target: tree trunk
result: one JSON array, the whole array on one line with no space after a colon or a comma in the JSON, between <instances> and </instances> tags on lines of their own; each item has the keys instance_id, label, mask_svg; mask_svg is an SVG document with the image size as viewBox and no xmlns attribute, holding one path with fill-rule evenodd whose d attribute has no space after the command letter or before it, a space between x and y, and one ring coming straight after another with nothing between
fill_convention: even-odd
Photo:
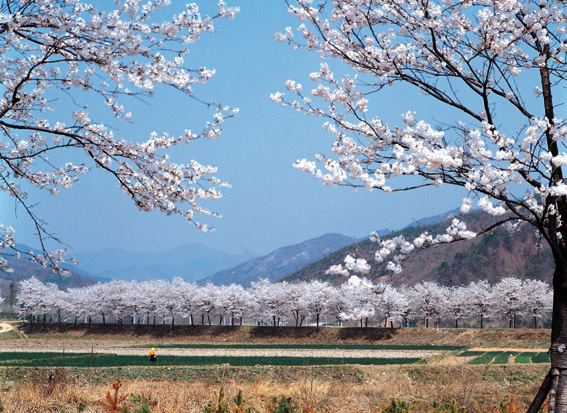
<instances>
[{"instance_id":1,"label":"tree trunk","mask_svg":"<svg viewBox=\"0 0 567 413\"><path fill-rule=\"evenodd\" d=\"M542 385L532 404L528 410L528 413L537 413L541 407L549 391L549 413L567 413L567 269L563 264L563 257L557 257L558 251L553 251L556 266L553 277L553 306L550 354L551 360L551 366L550 373ZM561 248L566 251L562 251L564 257L567 256L567 248Z\"/></svg>"},{"instance_id":2,"label":"tree trunk","mask_svg":"<svg viewBox=\"0 0 567 413\"><path fill-rule=\"evenodd\" d=\"M480 316L480 328L483 329L484 327L484 316L482 313Z\"/></svg>"},{"instance_id":3,"label":"tree trunk","mask_svg":"<svg viewBox=\"0 0 567 413\"><path fill-rule=\"evenodd\" d=\"M554 413L567 413L567 347L567 317L567 272L565 268L560 265L556 259L556 268L554 273L553 282L554 291L551 342L550 352L551 354L551 370L556 369L559 373L555 397ZM550 413L552 407L550 404Z\"/></svg>"},{"instance_id":4,"label":"tree trunk","mask_svg":"<svg viewBox=\"0 0 567 413\"><path fill-rule=\"evenodd\" d=\"M316 324L317 328L319 328L320 316L319 312L318 314L317 312L316 319Z\"/></svg>"},{"instance_id":5,"label":"tree trunk","mask_svg":"<svg viewBox=\"0 0 567 413\"><path fill-rule=\"evenodd\" d=\"M455 328L458 329L458 319L455 319Z\"/></svg>"}]
</instances>

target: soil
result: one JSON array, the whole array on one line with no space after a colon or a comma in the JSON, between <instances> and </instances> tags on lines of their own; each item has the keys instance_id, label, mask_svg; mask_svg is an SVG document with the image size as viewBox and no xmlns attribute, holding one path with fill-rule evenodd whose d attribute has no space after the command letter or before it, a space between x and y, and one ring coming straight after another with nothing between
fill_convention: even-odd
<instances>
[{"instance_id":1,"label":"soil","mask_svg":"<svg viewBox=\"0 0 567 413\"><path fill-rule=\"evenodd\" d=\"M147 356L148 348L135 348L135 346L152 346L184 343L233 344L237 343L256 344L285 343L302 344L346 344L431 345L464 346L474 350L495 351L547 350L549 330L405 329L362 328L319 328L303 327L299 329L285 327L273 328L269 327L191 326L139 325L103 325L41 324L14 327L14 323L0 323L0 334L15 329L19 337L7 337L1 341L3 352L42 352L47 351L71 353L82 353L89 352ZM235 349L157 348L158 355L193 356L269 356L318 357L349 358L356 357L390 358L405 357L426 358L430 364L443 365L461 364L468 361L461 357L454 357L451 351L419 350L299 349Z\"/></svg>"}]
</instances>

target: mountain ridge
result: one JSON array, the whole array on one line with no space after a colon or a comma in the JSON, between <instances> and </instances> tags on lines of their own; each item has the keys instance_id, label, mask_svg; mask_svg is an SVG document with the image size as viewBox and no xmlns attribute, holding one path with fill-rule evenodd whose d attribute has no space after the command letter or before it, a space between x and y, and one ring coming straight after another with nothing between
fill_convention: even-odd
<instances>
[{"instance_id":1,"label":"mountain ridge","mask_svg":"<svg viewBox=\"0 0 567 413\"><path fill-rule=\"evenodd\" d=\"M247 288L251 283L262 278L267 278L272 281L277 281L304 266L357 240L351 237L335 233L329 233L300 243L279 248L261 257L257 257L238 265L219 272L205 279L199 280L199 284L209 283L224 285L232 283L240 284Z\"/></svg>"},{"instance_id":2,"label":"mountain ridge","mask_svg":"<svg viewBox=\"0 0 567 413\"><path fill-rule=\"evenodd\" d=\"M512 235L502 227L469 240L435 246L417 252L404 262L402 273L393 275L386 269L386 263L377 263L374 259L374 253L378 246L367 239L345 247L313 263L282 279L286 281L305 280L325 280L337 284L346 281L345 277L330 273L329 268L333 265L343 264L347 255L366 259L372 267L367 277L375 282L382 281L395 285L412 285L424 281L435 281L445 285L460 285L467 284L474 280L484 279L490 282L496 282L503 277L510 276L521 278L535 278L550 282L554 266L550 250L546 245L541 251L536 248L538 240L534 230L528 224ZM472 211L458 217L463 221L475 232L495 220L481 211ZM434 223L434 217L427 223L427 228L430 232L443 233L454 217L450 212L437 216L444 219ZM401 230L392 232L387 236L381 236L385 239L401 235L410 240L424 231L422 219L421 224L411 225Z\"/></svg>"},{"instance_id":3,"label":"mountain ridge","mask_svg":"<svg viewBox=\"0 0 567 413\"><path fill-rule=\"evenodd\" d=\"M179 246L163 252L143 252L131 251L121 248L106 248L96 251L73 254L79 262L78 268L82 269L104 279L116 279L146 281L144 280L159 279L172 280L177 275L187 281L194 281L208 276L228 267L234 266L251 258L247 254L235 255L216 249L207 247L201 244L192 243Z\"/></svg>"}]
</instances>

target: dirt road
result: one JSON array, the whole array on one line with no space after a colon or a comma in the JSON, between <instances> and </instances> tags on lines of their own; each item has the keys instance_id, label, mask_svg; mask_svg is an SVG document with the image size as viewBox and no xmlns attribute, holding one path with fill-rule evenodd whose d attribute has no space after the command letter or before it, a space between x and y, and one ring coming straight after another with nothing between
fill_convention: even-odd
<instances>
[{"instance_id":1,"label":"dirt road","mask_svg":"<svg viewBox=\"0 0 567 413\"><path fill-rule=\"evenodd\" d=\"M13 330L13 328L11 324L7 323L0 323L0 334L8 331Z\"/></svg>"}]
</instances>

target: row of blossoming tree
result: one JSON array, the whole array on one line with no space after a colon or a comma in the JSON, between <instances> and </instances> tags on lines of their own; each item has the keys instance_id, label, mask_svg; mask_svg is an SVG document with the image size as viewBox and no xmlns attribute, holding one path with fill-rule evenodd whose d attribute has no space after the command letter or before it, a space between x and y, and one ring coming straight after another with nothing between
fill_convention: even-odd
<instances>
[{"instance_id":1,"label":"row of blossoming tree","mask_svg":"<svg viewBox=\"0 0 567 413\"><path fill-rule=\"evenodd\" d=\"M368 326L369 321L385 326L404 325L415 319L427 327L441 320L458 328L461 321L469 320L469 324L484 327L486 318L495 321L506 320L508 327L515 327L519 318L526 320L536 328L550 316L553 292L548 284L539 280L505 278L492 286L486 281L476 281L462 287L446 287L433 282L424 282L411 287L403 286L398 288L382 283L374 286L370 281L353 276L344 284L336 286L320 281L289 283L285 282L273 283L265 279L255 282L247 289L239 285L218 286L211 284L200 286L177 277L171 282L161 280L140 282L134 281L115 281L62 291L54 284L45 284L35 278L20 282L20 299L22 315L29 316L30 321L51 319L60 322L86 322L151 324L185 322L191 324L242 324L243 317L258 324L278 326L289 323L299 327L310 321L318 327L324 321L336 323L353 320L361 326Z\"/></svg>"}]
</instances>

